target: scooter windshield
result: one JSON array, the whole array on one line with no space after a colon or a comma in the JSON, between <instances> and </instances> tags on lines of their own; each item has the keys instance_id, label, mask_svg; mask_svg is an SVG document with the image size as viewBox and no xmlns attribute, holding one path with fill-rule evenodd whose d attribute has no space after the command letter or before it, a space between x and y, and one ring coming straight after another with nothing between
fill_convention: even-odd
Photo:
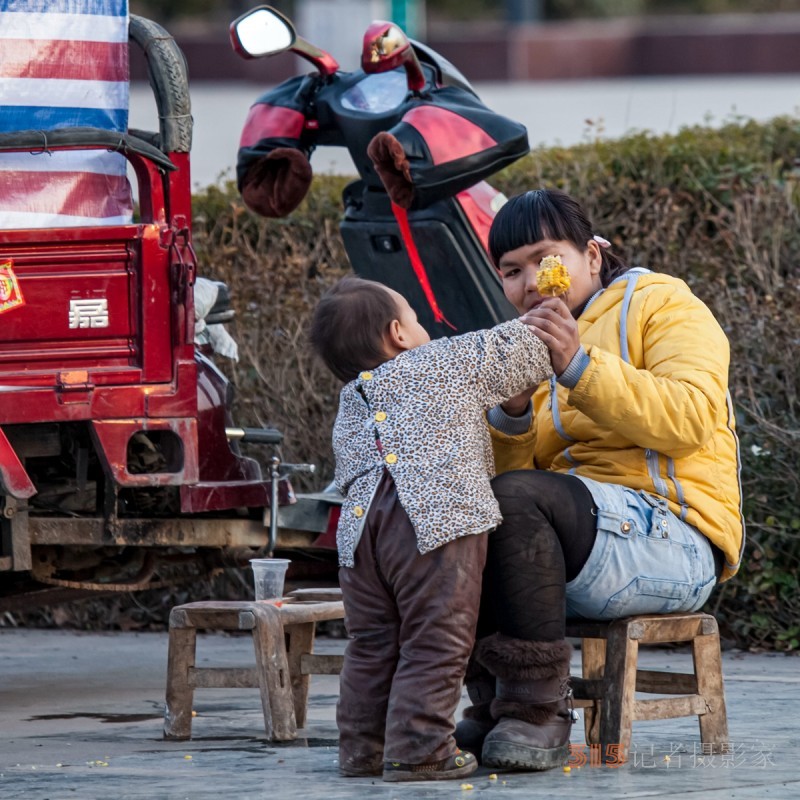
<instances>
[{"instance_id":1,"label":"scooter windshield","mask_svg":"<svg viewBox=\"0 0 800 800\"><path fill-rule=\"evenodd\" d=\"M403 102L409 92L405 70L395 70L390 72L367 75L360 81L345 92L341 98L341 105L345 108L351 110L364 111L375 114L380 114L397 107Z\"/></svg>"}]
</instances>

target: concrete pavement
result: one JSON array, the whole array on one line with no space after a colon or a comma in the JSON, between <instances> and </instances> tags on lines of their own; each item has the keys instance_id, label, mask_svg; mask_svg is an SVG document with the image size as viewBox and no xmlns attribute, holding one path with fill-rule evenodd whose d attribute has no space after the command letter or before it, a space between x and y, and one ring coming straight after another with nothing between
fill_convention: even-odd
<instances>
[{"instance_id":1,"label":"concrete pavement","mask_svg":"<svg viewBox=\"0 0 800 800\"><path fill-rule=\"evenodd\" d=\"M337 686L336 676L313 676L308 724L294 744L276 745L266 742L257 690L199 690L195 696L194 738L187 742L163 741L162 724L168 635L160 633L84 633L64 631L0 629L0 796L5 800L49 800L208 799L226 797L289 800L310 798L390 800L434 798L517 798L567 796L574 798L655 798L685 796L693 798L800 798L800 728L794 703L800 700L800 659L776 654L724 653L724 669L732 752L727 756L703 756L695 718L635 723L630 763L618 769L590 765L538 774L498 773L495 780L485 768L469 779L470 790L457 781L392 785L373 779L342 779L337 772L337 733L334 720ZM197 664L220 666L252 664L252 646L250 636L202 635ZM645 649L642 665L679 671L691 669L689 651ZM341 652L344 641L319 639L317 651ZM583 745L582 725L574 726L573 744ZM578 675L579 653L575 655L572 671Z\"/></svg>"}]
</instances>

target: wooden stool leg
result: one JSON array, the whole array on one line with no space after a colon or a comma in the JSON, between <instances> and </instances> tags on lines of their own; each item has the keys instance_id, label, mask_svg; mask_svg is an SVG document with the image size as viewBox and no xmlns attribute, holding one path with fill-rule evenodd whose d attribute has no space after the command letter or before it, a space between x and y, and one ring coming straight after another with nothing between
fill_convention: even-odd
<instances>
[{"instance_id":1,"label":"wooden stool leg","mask_svg":"<svg viewBox=\"0 0 800 800\"><path fill-rule=\"evenodd\" d=\"M266 603L262 605L254 603L252 609L255 619L253 638L259 683L267 737L273 741L289 741L296 738L297 732L283 629L279 609Z\"/></svg>"},{"instance_id":2,"label":"wooden stool leg","mask_svg":"<svg viewBox=\"0 0 800 800\"><path fill-rule=\"evenodd\" d=\"M192 628L169 628L168 663L164 731L164 738L185 740L191 738L193 689L189 681L189 670L195 665L196 641L196 630Z\"/></svg>"},{"instance_id":3,"label":"wooden stool leg","mask_svg":"<svg viewBox=\"0 0 800 800\"><path fill-rule=\"evenodd\" d=\"M581 642L582 675L584 679L602 679L604 674L606 655L606 641L602 639L583 638ZM600 736L601 700L594 700L591 706L583 708L584 716L585 738L587 744L600 744Z\"/></svg>"},{"instance_id":4,"label":"wooden stool leg","mask_svg":"<svg viewBox=\"0 0 800 800\"><path fill-rule=\"evenodd\" d=\"M306 724L310 676L302 673L301 664L302 655L313 653L315 629L315 622L310 622L285 626L284 630L288 638L288 645L287 656L291 680L296 723L301 729Z\"/></svg>"},{"instance_id":5,"label":"wooden stool leg","mask_svg":"<svg viewBox=\"0 0 800 800\"><path fill-rule=\"evenodd\" d=\"M713 626L713 633L695 637L692 642L694 663L698 694L706 701L707 712L698 716L702 744L710 744L714 753L724 753L729 744L728 729L724 691L719 635L715 620L706 620L703 624Z\"/></svg>"},{"instance_id":6,"label":"wooden stool leg","mask_svg":"<svg viewBox=\"0 0 800 800\"><path fill-rule=\"evenodd\" d=\"M618 759L627 760L631 738L635 696L635 691L638 651L638 641L628 638L628 621L622 620L610 624L608 630L605 675L606 692L602 704L600 724L600 738L602 759L614 760L614 751L618 747Z\"/></svg>"}]
</instances>

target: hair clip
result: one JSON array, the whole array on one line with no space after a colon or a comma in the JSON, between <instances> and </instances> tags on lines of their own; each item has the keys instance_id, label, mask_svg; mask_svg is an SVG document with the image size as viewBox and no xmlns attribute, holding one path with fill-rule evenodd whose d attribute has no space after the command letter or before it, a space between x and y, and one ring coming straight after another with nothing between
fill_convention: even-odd
<instances>
[{"instance_id":1,"label":"hair clip","mask_svg":"<svg viewBox=\"0 0 800 800\"><path fill-rule=\"evenodd\" d=\"M608 240L601 236L597 235L593 235L593 240L598 243L601 248L610 248L612 244Z\"/></svg>"}]
</instances>

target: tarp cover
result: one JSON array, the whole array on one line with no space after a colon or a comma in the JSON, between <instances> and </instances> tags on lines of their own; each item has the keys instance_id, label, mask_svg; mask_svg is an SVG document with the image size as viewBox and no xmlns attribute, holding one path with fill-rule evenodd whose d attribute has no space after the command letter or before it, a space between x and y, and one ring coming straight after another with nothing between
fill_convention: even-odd
<instances>
[{"instance_id":1,"label":"tarp cover","mask_svg":"<svg viewBox=\"0 0 800 800\"><path fill-rule=\"evenodd\" d=\"M127 130L129 94L128 37L128 0L0 0L0 132L31 130L42 131L42 148L37 152L0 153L0 229L86 226L127 223L132 220L132 193L126 174L127 160L121 154L100 150L48 152L46 131L67 127L93 127L123 132Z\"/></svg>"}]
</instances>

